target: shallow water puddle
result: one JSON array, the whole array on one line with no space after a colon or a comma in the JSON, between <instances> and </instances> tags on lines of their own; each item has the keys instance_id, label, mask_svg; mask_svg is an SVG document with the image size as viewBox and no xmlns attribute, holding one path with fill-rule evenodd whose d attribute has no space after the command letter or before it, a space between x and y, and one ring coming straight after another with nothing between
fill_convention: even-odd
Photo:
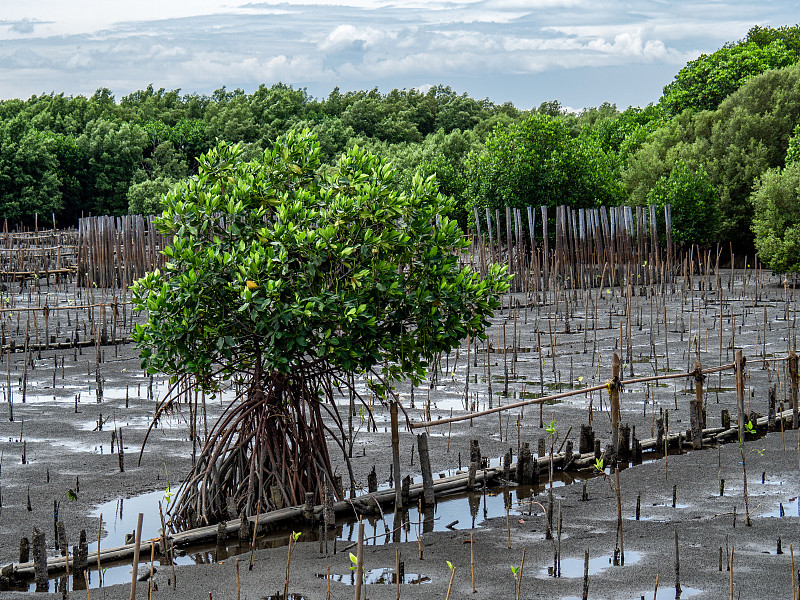
<instances>
[{"instance_id":1,"label":"shallow water puddle","mask_svg":"<svg viewBox=\"0 0 800 600\"><path fill-rule=\"evenodd\" d=\"M395 573L393 568L380 568L368 570L364 574L364 583L367 585L396 585L397 582ZM354 586L356 582L356 575L354 571L345 575L335 574L316 574L317 578L325 579L330 578L331 581L335 581L350 586ZM404 573L400 582L402 584L426 584L431 583L431 578L426 575L415 573Z\"/></svg>"},{"instance_id":2,"label":"shallow water puddle","mask_svg":"<svg viewBox=\"0 0 800 600\"><path fill-rule=\"evenodd\" d=\"M567 558L561 560L561 578L578 578L584 576L584 558ZM609 568L619 566L623 568L622 565L613 565L613 556L609 555L606 555L589 559L589 576L595 575ZM625 552L625 565L638 563L642 556L642 553L631 551ZM553 571L554 567L550 565L539 570L537 577L541 578L546 577L553 577Z\"/></svg>"},{"instance_id":3,"label":"shallow water puddle","mask_svg":"<svg viewBox=\"0 0 800 600\"><path fill-rule=\"evenodd\" d=\"M526 512L530 503L531 487L519 487L457 495L437 501L435 509L424 510L421 520L416 505L401 513L401 526L397 533L402 541L417 541L420 528L424 535L431 532L480 527L487 519L504 516L508 502L510 513L517 516ZM105 534L101 539L102 547L107 548L125 545L125 536L135 533L139 513L143 513L142 539L156 538L161 527L158 505L160 501L165 512L167 507L165 496L166 490L156 490L126 499L113 500L98 506L89 514L94 517L102 515ZM193 548L176 549L175 564L207 564L250 551L249 545L240 548L234 540L230 540L227 548L217 548L213 545ZM393 542L394 512L388 512L383 519L376 517L365 519L367 531L366 545L381 545ZM103 566L103 585L125 584L131 582L132 566L128 563ZM289 538L289 532L272 532L259 536L256 546L258 549L285 546ZM352 543L357 537L357 522L343 522L337 526L335 535L337 544ZM92 558L92 548L96 551L97 543L89 543L89 588L98 588L100 584ZM403 583L425 583L426 575L406 573ZM319 542L318 529L302 531L302 541ZM393 571L375 569L375 583L382 583L379 578L393 580ZM149 557L142 556L138 572L140 576L149 574ZM157 558L156 569L170 569L169 564L162 564ZM51 591L59 585L56 578L50 581ZM564 486L565 482L555 482L554 488ZM34 591L36 587L32 582L27 590ZM331 546L334 542L332 536L328 542ZM68 585L72 590L72 577ZM414 577L419 577L421 581L414 581Z\"/></svg>"},{"instance_id":4,"label":"shallow water puddle","mask_svg":"<svg viewBox=\"0 0 800 600\"><path fill-rule=\"evenodd\" d=\"M127 499L119 499L110 501L100 505L90 512L89 517L102 517L106 534L102 539L102 547L113 547L125 545L125 535L135 532L139 513L143 513L142 538L147 539L157 536L161 526L158 503L161 502L162 510L166 512L168 505L166 498L166 483L165 489L143 494Z\"/></svg>"},{"instance_id":5,"label":"shallow water puddle","mask_svg":"<svg viewBox=\"0 0 800 600\"><path fill-rule=\"evenodd\" d=\"M489 519L504 516L509 503L509 513L517 517L528 509L530 498L530 487L526 486L500 492L493 490L486 493L473 492L439 500L435 508L423 509L421 520L418 506L412 506L400 513L399 530L395 532L395 512L384 513L383 518L370 517L365 522L366 536L365 545L383 545L394 541L411 542L418 541L420 527L423 535L428 533L479 528ZM343 524L341 534L338 538L340 542L355 542L358 537L358 526L356 522Z\"/></svg>"},{"instance_id":6,"label":"shallow water puddle","mask_svg":"<svg viewBox=\"0 0 800 600\"><path fill-rule=\"evenodd\" d=\"M676 598L675 587L659 587L657 595L655 594L655 590L641 593L640 597L646 600L653 600L654 597L668 599ZM681 599L701 594L704 590L685 586L681 586L681 593L680 597Z\"/></svg>"},{"instance_id":7,"label":"shallow water puddle","mask_svg":"<svg viewBox=\"0 0 800 600\"><path fill-rule=\"evenodd\" d=\"M675 591L675 587L659 587L657 598L663 598L667 600L670 600L676 597ZM703 592L703 590L690 587L681 587L681 599L694 596ZM653 600L654 596L654 590L650 590L652 591L635 594L640 598L646 600ZM581 598L577 596L562 597L561 600L581 600ZM600 600L590 594L589 596L589 600Z\"/></svg>"},{"instance_id":8,"label":"shallow water puddle","mask_svg":"<svg viewBox=\"0 0 800 600\"><path fill-rule=\"evenodd\" d=\"M774 509L765 513L759 513L754 510L754 516L758 516L771 518L794 517L800 516L800 507L798 504L798 497L794 497L785 502L779 502Z\"/></svg>"}]
</instances>

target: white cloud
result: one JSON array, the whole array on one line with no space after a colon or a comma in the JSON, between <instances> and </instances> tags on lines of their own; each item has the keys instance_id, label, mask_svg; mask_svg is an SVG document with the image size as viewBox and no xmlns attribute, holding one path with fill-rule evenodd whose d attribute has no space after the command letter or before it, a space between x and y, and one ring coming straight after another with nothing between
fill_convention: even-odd
<instances>
[{"instance_id":1,"label":"white cloud","mask_svg":"<svg viewBox=\"0 0 800 600\"><path fill-rule=\"evenodd\" d=\"M319 48L326 52L335 51L347 48L356 42L362 42L365 48L369 48L387 37L392 39L396 38L396 33L383 31L372 27L357 28L349 24L336 26L319 44Z\"/></svg>"},{"instance_id":2,"label":"white cloud","mask_svg":"<svg viewBox=\"0 0 800 600\"><path fill-rule=\"evenodd\" d=\"M587 49L606 54L624 57L632 57L643 58L649 60L664 58L667 56L667 49L662 41L653 39L646 40L640 33L626 33L617 34L611 41L601 38L593 40L586 45Z\"/></svg>"},{"instance_id":3,"label":"white cloud","mask_svg":"<svg viewBox=\"0 0 800 600\"><path fill-rule=\"evenodd\" d=\"M744 36L752 24L782 25L793 7L787 0L757 3L746 0L711 1L667 0L458 0L278 0L263 2L236 0L143 0L132 3L103 0L83 0L80 10L62 0L30 0L0 5L0 60L3 96L24 96L53 89L71 94L93 92L97 87L114 85L118 97L152 83L206 94L223 85L248 89L278 81L305 86L314 94L325 95L336 85L348 89L380 86L390 89L444 83L480 96L512 90L514 101L531 106L553 97L583 107L604 94L622 104L652 102L686 60ZM536 90L533 100L524 90ZM584 85L588 77L595 85Z\"/></svg>"},{"instance_id":4,"label":"white cloud","mask_svg":"<svg viewBox=\"0 0 800 600\"><path fill-rule=\"evenodd\" d=\"M70 70L77 69L85 69L93 64L91 53L83 51L77 51L66 60L65 67Z\"/></svg>"}]
</instances>

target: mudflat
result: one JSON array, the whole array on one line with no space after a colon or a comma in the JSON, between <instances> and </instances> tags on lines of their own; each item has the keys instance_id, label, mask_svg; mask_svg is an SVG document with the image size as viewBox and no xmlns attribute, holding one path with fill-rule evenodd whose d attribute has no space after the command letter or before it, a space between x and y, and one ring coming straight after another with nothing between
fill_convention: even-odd
<instances>
[{"instance_id":1,"label":"mudflat","mask_svg":"<svg viewBox=\"0 0 800 600\"><path fill-rule=\"evenodd\" d=\"M393 520L364 519L368 541L364 549L368 599L396 598L393 576L397 551L406 573L400 597L446 597L454 566L450 597L516 597L513 567L521 567L520 598L581 598L586 550L589 555L589 599L653 598L658 576L658 598L675 598L676 576L684 598L729 598L731 581L735 598L789 597L792 592L792 551L798 543L799 437L788 425L786 431L667 457L645 452L643 463L620 470L624 544L618 542L615 479L595 471L560 474L553 490L554 510L562 513L560 577L550 575L559 541L546 539L547 485L495 487L450 499L440 497L434 510L420 519L413 506L397 543L386 533ZM670 285L562 290L532 297L517 293L506 300L484 340L442 357L423 388L397 387L409 423L465 414L476 410L603 383L611 377L611 354L620 354L623 379L691 371L698 358L705 368L730 364L737 348L746 355L746 412L767 415L770 387L785 410L790 407L791 384L784 361L796 335L794 291L778 276L749 269L715 281L681 279ZM45 532L49 554L54 556L54 501L71 546L85 529L91 554L97 547L98 530L103 548L122 544L139 512L145 512L144 540L159 536L158 500L165 506L191 465L192 455L232 395L198 399L197 438L189 437L189 404L163 417L151 433L139 461L139 452L156 405L169 388L165 378L145 376L130 343L9 353L3 357L7 372L0 411L1 466L0 563L18 562L20 538L32 536L33 526ZM185 548L174 569L156 557L153 592L145 581L137 585L137 597L216 598L277 598L283 595L287 553L285 542L293 529L303 532L292 552L288 592L296 598L326 598L329 567L331 598L353 596L351 557L358 527L351 521L340 521L325 545L316 527L299 522L234 555L235 539L224 553L212 548ZM433 475L468 466L470 440L478 440L483 455L496 464L510 448L515 458L524 441L536 452L540 440L557 451L567 439L578 445L579 426L590 423L604 448L612 437L607 393L602 391L428 428ZM621 396L621 417L639 440L656 436L658 419L666 419L670 433L689 430L689 401L696 396L689 377L624 386ZM389 485L391 458L388 411L364 393L367 409L353 415L352 475L360 493L373 466L382 485ZM736 424L737 402L733 372L729 370L707 376L705 387L706 427L719 427L725 409ZM128 598L131 566L108 565L102 590L96 570L89 573L91 598ZM401 416L401 475L420 476L415 436ZM339 450L331 444L331 454L348 488L349 476ZM743 465L747 472L750 526L746 526ZM25 313L18 335L17 348L24 347ZM62 596L61 584L50 581L50 593ZM624 545L624 565L611 564ZM349 397L336 399L346 416ZM121 428L124 472L120 469L119 438ZM150 574L149 555L138 570ZM70 591L70 597L88 597L87 591ZM60 330L73 331L76 323L62 323ZM0 597L16 597L22 591L4 591ZM416 529L422 530L421 561Z\"/></svg>"}]
</instances>

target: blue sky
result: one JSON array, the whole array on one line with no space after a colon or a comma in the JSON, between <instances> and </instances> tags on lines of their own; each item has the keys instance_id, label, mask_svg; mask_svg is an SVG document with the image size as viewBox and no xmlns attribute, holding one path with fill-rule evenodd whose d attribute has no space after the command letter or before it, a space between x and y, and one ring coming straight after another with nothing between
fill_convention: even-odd
<instances>
[{"instance_id":1,"label":"blue sky","mask_svg":"<svg viewBox=\"0 0 800 600\"><path fill-rule=\"evenodd\" d=\"M529 109L554 98L575 109L610 101L622 108L657 101L663 87L687 61L744 36L752 25L794 25L795 5L785 0L697 0L424 0L387 2L379 0L236 1L198 0L85 0L73 3L62 0L3 1L0 10L0 98L23 98L42 93L90 94L102 86L112 90L117 98L152 83L156 87L208 94L223 86L253 91L259 84L285 83L306 88L312 96L323 97L338 85L342 91L361 89L425 88L444 83L460 92Z\"/></svg>"}]
</instances>

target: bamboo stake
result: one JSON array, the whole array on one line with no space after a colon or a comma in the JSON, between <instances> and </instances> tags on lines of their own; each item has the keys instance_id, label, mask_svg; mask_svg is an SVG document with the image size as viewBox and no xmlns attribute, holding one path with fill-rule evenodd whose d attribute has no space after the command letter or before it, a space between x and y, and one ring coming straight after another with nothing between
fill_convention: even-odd
<instances>
[{"instance_id":1,"label":"bamboo stake","mask_svg":"<svg viewBox=\"0 0 800 600\"><path fill-rule=\"evenodd\" d=\"M143 518L143 513L139 513L136 530L134 556L133 555L132 576L130 594L130 600L135 600L139 558L141 543L141 534Z\"/></svg>"}]
</instances>

